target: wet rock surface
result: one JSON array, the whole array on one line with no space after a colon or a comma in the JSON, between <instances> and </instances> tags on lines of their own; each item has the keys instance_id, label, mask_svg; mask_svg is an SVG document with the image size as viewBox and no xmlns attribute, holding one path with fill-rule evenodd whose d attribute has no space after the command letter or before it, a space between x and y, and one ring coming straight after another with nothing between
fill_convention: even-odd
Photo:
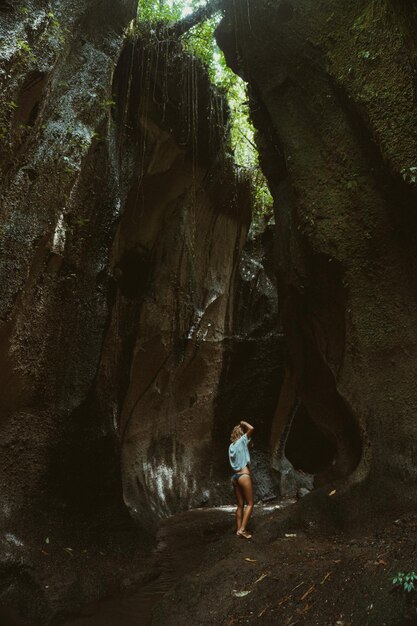
<instances>
[{"instance_id":1,"label":"wet rock surface","mask_svg":"<svg viewBox=\"0 0 417 626\"><path fill-rule=\"evenodd\" d=\"M127 26L134 13L133 2L103 3L89 2L21 3L1 12L2 46L1 163L3 177L1 219L1 419L0 423L2 510L2 604L43 625L122 584L120 573L124 559L128 578L141 578L158 519L181 509L232 499L225 459L230 423L243 418L236 390L228 390L226 361L250 353L267 391L251 408L259 415L273 408L279 383L279 342L275 327L276 295L271 272L267 275L258 256L248 250L240 261L250 221L248 182L237 177L226 151L227 109L198 62L185 54L177 41L162 43L147 31L136 35ZM274 495L277 489L268 469L268 416L260 430L258 466L263 475L258 497ZM218 426L228 423L225 443L218 446ZM268 358L267 375L256 353L260 348ZM126 516L126 507L141 526L138 532ZM126 563L132 550L139 563ZM230 395L232 410L220 398ZM270 307L268 322L259 320ZM257 320L250 311L256 300ZM55 567L61 572L51 584Z\"/></svg>"},{"instance_id":2,"label":"wet rock surface","mask_svg":"<svg viewBox=\"0 0 417 626\"><path fill-rule=\"evenodd\" d=\"M405 538L403 547L398 527L388 527L389 541L378 534L361 537L356 555L360 564L381 577L389 559L406 559L415 523L402 513L415 506L416 312L415 257L416 142L414 52L415 12L403 3L385 2L378 13L372 3L299 0L224 2L225 16L216 34L231 67L248 81L261 161L275 199L275 229L268 228L255 240L247 240L251 214L247 181L237 176L227 152L227 108L198 62L161 31L134 32L128 25L136 10L133 2L30 1L23 3L0 2L0 84L0 165L2 173L0 224L0 427L1 467L0 553L2 620L57 624L91 600L120 588L145 587L153 567L165 572L150 595L170 590L153 615L153 624L217 623L227 615L228 626L246 620L306 619L318 624L325 593L364 588L367 580L353 563L344 539L314 536L337 527L398 516ZM227 462L228 434L241 418L256 422L253 456L258 500L280 493L298 494L300 501L290 513L261 522L252 548L228 535L207 550L199 582L185 579L173 590L174 577L183 575L180 553L160 553L175 564L173 574L151 554L152 538L160 519L185 508L231 501ZM358 609L347 601L339 615L330 601L328 623L361 619L380 625L386 611L382 593L378 611L372 614L374 586ZM212 531L202 530L203 542L187 545L187 531L199 535L199 512L181 519L178 545L196 567ZM226 518L204 513L208 529L222 534ZM312 546L316 566L299 568ZM332 576L339 561L345 565L354 583L342 573ZM255 597L258 583L267 585L252 607L243 604ZM284 557L286 578L278 566ZM297 548L285 540L301 539Z\"/></svg>"},{"instance_id":3,"label":"wet rock surface","mask_svg":"<svg viewBox=\"0 0 417 626\"><path fill-rule=\"evenodd\" d=\"M416 145L414 93L414 50L408 35L415 24L415 13L402 4L385 3L377 13L374 3L345 2L341 5L330 0L318 3L309 0L265 2L226 2L226 16L216 34L231 67L250 84L253 115L263 167L276 201L277 263L281 318L289 354L289 363L276 414L276 432L282 433L298 399L309 418L329 441L328 454L334 449L327 467L321 467L316 479L317 484L338 484L339 488L332 514L339 523L385 513L387 497L392 511L412 508L416 495L402 488L404 478L414 476L415 406L415 302L415 201L414 158Z\"/></svg>"},{"instance_id":4,"label":"wet rock surface","mask_svg":"<svg viewBox=\"0 0 417 626\"><path fill-rule=\"evenodd\" d=\"M108 102L111 92L112 71L123 45L125 27L134 14L134 3L68 2L40 2L14 3L1 13L1 154L2 186L0 264L1 285L0 441L2 461L0 473L2 500L0 519L2 541L1 560L2 577L1 602L45 623L57 609L97 591L85 589L70 574L53 589L44 559L51 525L60 527L66 546L74 549L78 527L85 528L104 512L101 506L117 481L117 470L111 483L100 482L100 470L116 467L111 444L101 459L94 459L96 482L90 473L89 507L80 520L66 494L70 476L55 471L55 459L69 450L72 434L78 428L76 410L88 395L96 373L108 311L109 279L106 270L115 226L126 189L121 182L110 151L112 128ZM72 457L74 472L73 492L83 492L79 469L83 462L83 444L78 440L77 455ZM121 497L113 492L111 505L106 501L107 516L124 519ZM105 441L103 430L91 419L88 426L97 442Z\"/></svg>"},{"instance_id":5,"label":"wet rock surface","mask_svg":"<svg viewBox=\"0 0 417 626\"><path fill-rule=\"evenodd\" d=\"M203 501L216 502L211 492L213 481L213 425L215 405L224 356L224 340L233 328L233 295L240 254L244 244L250 220L249 191L247 182L238 180L231 163L225 154L225 126L219 122L228 115L223 101L211 86L208 77L196 60L184 54L181 45L173 41L161 45L151 38L127 44L115 73L114 92L122 101L130 93L126 110L119 111L121 139L126 167L134 172L129 198L114 241L111 260L115 291L111 318L104 342L102 362L98 372L95 395L104 414L112 412L113 425L120 442L124 500L132 516L145 526L179 510L200 505ZM221 485L216 485L218 502L228 485L223 476ZM212 129L206 125L214 119L218 122Z\"/></svg>"}]
</instances>

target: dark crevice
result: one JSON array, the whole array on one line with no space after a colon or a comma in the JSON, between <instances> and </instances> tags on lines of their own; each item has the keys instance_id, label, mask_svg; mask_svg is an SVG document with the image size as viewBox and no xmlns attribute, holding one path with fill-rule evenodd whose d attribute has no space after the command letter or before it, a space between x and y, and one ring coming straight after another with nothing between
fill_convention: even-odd
<instances>
[{"instance_id":1,"label":"dark crevice","mask_svg":"<svg viewBox=\"0 0 417 626\"><path fill-rule=\"evenodd\" d=\"M330 469L332 464L335 460L337 449L336 443L333 438L330 432L326 433L319 428L311 418L305 407L301 404L293 420L286 444L285 454L296 470L300 470L310 474L320 474Z\"/></svg>"},{"instance_id":2,"label":"dark crevice","mask_svg":"<svg viewBox=\"0 0 417 626\"><path fill-rule=\"evenodd\" d=\"M17 106L15 114L15 123L20 126L34 126L40 110L40 106L47 79L47 74L37 71L29 74L22 86L17 99Z\"/></svg>"},{"instance_id":3,"label":"dark crevice","mask_svg":"<svg viewBox=\"0 0 417 626\"><path fill-rule=\"evenodd\" d=\"M108 508L119 502L120 510L123 510L121 495L121 481L119 455L109 424L105 433L99 407L92 393L87 400L74 411L68 421L68 426L60 441L51 452L49 467L46 482L50 500L74 513L87 517L97 518Z\"/></svg>"},{"instance_id":4,"label":"dark crevice","mask_svg":"<svg viewBox=\"0 0 417 626\"><path fill-rule=\"evenodd\" d=\"M12 3L7 0L1 0L0 3L0 12L10 12L14 10L14 7Z\"/></svg>"},{"instance_id":5,"label":"dark crevice","mask_svg":"<svg viewBox=\"0 0 417 626\"><path fill-rule=\"evenodd\" d=\"M121 294L128 299L142 299L146 294L150 285L150 279L152 275L152 262L150 254L145 248L133 248L124 252L121 258L116 264L114 272Z\"/></svg>"},{"instance_id":6,"label":"dark crevice","mask_svg":"<svg viewBox=\"0 0 417 626\"><path fill-rule=\"evenodd\" d=\"M362 457L362 440L357 420L346 403L337 390L336 377L339 366L343 360L344 340L344 314L343 293L337 299L337 291L326 291L335 277L330 274L339 272L337 267L331 268L331 264L319 263L316 267L317 276L311 277L311 285L320 287L302 296L294 289L288 290L283 306L284 327L286 331L290 349L290 357L295 374L297 391L305 411L318 430L330 441L329 446L335 446L334 461L331 466L323 470L317 478L321 485L335 478L346 477L354 471Z\"/></svg>"}]
</instances>

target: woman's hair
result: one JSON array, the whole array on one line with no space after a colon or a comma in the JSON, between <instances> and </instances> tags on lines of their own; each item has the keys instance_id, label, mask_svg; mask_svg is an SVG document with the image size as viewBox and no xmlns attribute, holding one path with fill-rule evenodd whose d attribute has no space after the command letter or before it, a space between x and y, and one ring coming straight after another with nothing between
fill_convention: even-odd
<instances>
[{"instance_id":1,"label":"woman's hair","mask_svg":"<svg viewBox=\"0 0 417 626\"><path fill-rule=\"evenodd\" d=\"M236 425L233 429L231 433L230 439L232 443L236 441L238 439L244 434L243 430L240 425Z\"/></svg>"}]
</instances>

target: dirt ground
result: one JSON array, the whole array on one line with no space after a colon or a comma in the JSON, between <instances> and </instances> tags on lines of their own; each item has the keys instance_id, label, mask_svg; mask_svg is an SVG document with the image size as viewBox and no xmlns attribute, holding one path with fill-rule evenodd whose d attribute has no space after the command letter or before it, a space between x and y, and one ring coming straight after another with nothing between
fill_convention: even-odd
<instances>
[{"instance_id":1,"label":"dirt ground","mask_svg":"<svg viewBox=\"0 0 417 626\"><path fill-rule=\"evenodd\" d=\"M126 512L122 513L111 511L99 517L89 518L78 515L68 516L63 525L62 516L52 510L45 510L31 527L17 537L10 535L9 552L16 551L15 560L20 556L20 567L4 571L2 584L9 589L9 600L0 604L0 626L45 626L62 624L72 616L78 615L82 609L92 598L112 596L124 591L128 593L133 589L146 584L152 555L152 540L141 533ZM31 537L15 545L10 541L16 541L21 537Z\"/></svg>"},{"instance_id":2,"label":"dirt ground","mask_svg":"<svg viewBox=\"0 0 417 626\"><path fill-rule=\"evenodd\" d=\"M409 572L416 568L417 513L389 521L384 528L365 532L356 531L355 535L320 533L317 528L302 531L283 525L284 530L272 539L268 531L272 523L292 512L292 502L272 502L256 506L252 522L253 538L249 541L235 536L233 508L197 509L176 515L161 524L154 550L145 549L135 542L135 531L131 525L114 527L112 540L97 527L91 527L89 540L82 532L85 543L72 550L56 529L48 528L48 543L32 547L38 554L37 581L45 587L50 609L48 617L29 623L80 626L237 626L245 624L258 624L268 626L403 626L417 624L413 595L394 589L391 579L399 571ZM105 599L89 604L81 598L101 594L99 589L91 590L94 584L101 585ZM0 610L0 625L30 624L18 621Z\"/></svg>"},{"instance_id":3,"label":"dirt ground","mask_svg":"<svg viewBox=\"0 0 417 626\"><path fill-rule=\"evenodd\" d=\"M257 624L279 626L293 626L300 624L315 626L401 626L417 624L415 609L409 599L414 597L394 589L391 579L399 571L409 572L416 568L417 515L404 517L390 522L381 530L348 538L342 535L320 536L298 531L284 533L272 542L262 539L262 531L257 534L257 526L268 524L268 515L281 515L279 511L273 513L259 512L253 521L254 538L248 541L236 537L229 528L224 535L206 546L204 557L194 572L181 579L154 608L152 626L182 626L186 624L222 626L236 626L246 624Z\"/></svg>"}]
</instances>

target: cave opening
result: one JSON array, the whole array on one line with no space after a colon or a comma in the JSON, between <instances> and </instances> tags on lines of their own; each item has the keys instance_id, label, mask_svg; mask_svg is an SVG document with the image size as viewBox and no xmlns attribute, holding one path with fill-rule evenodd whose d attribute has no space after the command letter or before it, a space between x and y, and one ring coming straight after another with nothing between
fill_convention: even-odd
<instances>
[{"instance_id":1,"label":"cave opening","mask_svg":"<svg viewBox=\"0 0 417 626\"><path fill-rule=\"evenodd\" d=\"M296 470L313 475L320 474L329 469L335 460L337 450L335 442L331 435L324 432L317 426L309 414L305 406L301 404L296 413L293 419L290 431L285 446L285 454Z\"/></svg>"}]
</instances>

